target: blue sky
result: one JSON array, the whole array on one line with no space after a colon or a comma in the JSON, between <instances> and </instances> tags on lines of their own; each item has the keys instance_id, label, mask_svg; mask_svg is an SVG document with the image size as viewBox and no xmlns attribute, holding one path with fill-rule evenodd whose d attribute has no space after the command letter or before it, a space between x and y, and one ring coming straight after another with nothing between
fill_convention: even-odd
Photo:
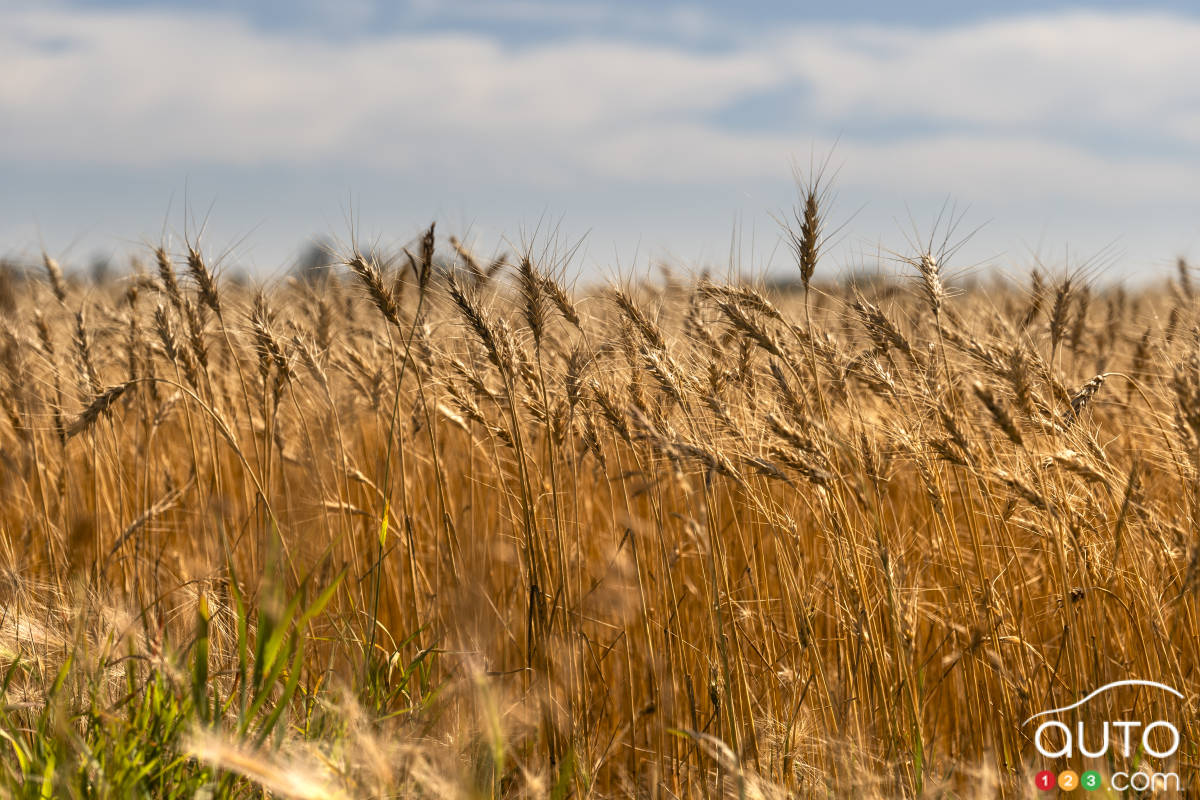
<instances>
[{"instance_id":1,"label":"blue sky","mask_svg":"<svg viewBox=\"0 0 1200 800\"><path fill-rule=\"evenodd\" d=\"M33 255L41 248L80 265L97 254L121 256L168 233L175 241L206 219L205 240L230 266L279 275L309 236L401 242L432 218L488 253L531 235L586 241L573 268L593 276L644 270L653 261L787 273L776 221L794 199L793 168L830 157L837 174L834 220L847 223L825 269L851 269L885 251L906 251L913 228L927 234L947 200L962 213L961 231L977 230L957 258L958 266L1022 267L1036 255L1051 266L1094 260L1116 278L1161 270L1177 255L1200 255L1200 20L1182 3L794 3L477 2L124 2L0 3L0 254Z\"/></svg>"}]
</instances>

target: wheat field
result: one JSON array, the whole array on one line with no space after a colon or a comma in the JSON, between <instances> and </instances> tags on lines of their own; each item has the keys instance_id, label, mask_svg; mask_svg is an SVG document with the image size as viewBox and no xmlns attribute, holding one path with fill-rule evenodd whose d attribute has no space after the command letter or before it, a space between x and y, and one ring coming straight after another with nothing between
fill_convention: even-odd
<instances>
[{"instance_id":1,"label":"wheat field","mask_svg":"<svg viewBox=\"0 0 1200 800\"><path fill-rule=\"evenodd\" d=\"M432 227L387 258L343 247L324 270L256 286L227 278L195 242L163 244L123 277L87 284L47 257L37 270L8 269L0 286L0 546L2 554L0 785L12 797L1021 797L1034 795L1033 772L1046 767L1022 721L1129 675L1169 683L1188 698L1138 697L1138 709L1183 720L1174 767L1195 790L1200 623L1197 471L1200 467L1200 307L1188 268L1130 289L1043 267L1013 279L950 280L945 247L914 247L887 278L837 281L822 256L821 196L810 191L791 228L796 280L783 287L670 272L619 285L568 284L557 253L535 246L491 260Z\"/></svg>"}]
</instances>

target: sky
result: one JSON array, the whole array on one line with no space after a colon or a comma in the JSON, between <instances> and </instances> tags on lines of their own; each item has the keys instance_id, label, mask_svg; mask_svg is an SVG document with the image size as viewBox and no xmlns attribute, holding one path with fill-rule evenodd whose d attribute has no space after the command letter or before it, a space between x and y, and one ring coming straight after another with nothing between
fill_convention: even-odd
<instances>
[{"instance_id":1,"label":"sky","mask_svg":"<svg viewBox=\"0 0 1200 800\"><path fill-rule=\"evenodd\" d=\"M0 2L0 256L33 257L45 250L77 267L99 257L123 259L167 238L175 249L194 236L226 267L266 277L283 275L304 247L316 239L386 245L403 243L433 220L486 255L531 244L575 256L563 269L589 277L642 274L655 264L787 276L792 267L779 229L796 199L796 182L824 166L834 192L829 218L836 235L820 268L830 274L895 263L930 237L964 243L947 268L961 271L1085 268L1117 280L1161 273L1179 256L1200 258L1200 22L1186 3L922 2L787 3L410 0L151 2L111 0Z\"/></svg>"}]
</instances>

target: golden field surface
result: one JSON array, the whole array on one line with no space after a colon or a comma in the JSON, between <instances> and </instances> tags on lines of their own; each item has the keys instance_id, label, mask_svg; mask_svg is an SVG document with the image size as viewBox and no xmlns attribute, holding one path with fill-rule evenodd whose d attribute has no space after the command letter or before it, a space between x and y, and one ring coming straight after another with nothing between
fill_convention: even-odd
<instances>
[{"instance_id":1,"label":"golden field surface","mask_svg":"<svg viewBox=\"0 0 1200 800\"><path fill-rule=\"evenodd\" d=\"M955 288L933 252L914 252L891 279L830 282L818 267L813 208L796 220L796 284L782 288L694 276L577 290L564 284L555 255L534 249L492 262L429 230L394 259L339 252L328 269L256 287L228 279L191 245L147 252L147 266L99 285L69 280L51 258L40 272L7 272L0 288L0 664L5 690L0 723L0 786L16 796L343 797L1029 797L1036 771L1082 767L1039 757L1026 718L1128 677L1162 682L1186 695L1115 693L1088 707L1101 718L1175 719L1184 743L1168 767L1196 788L1200 554L1197 472L1200 467L1200 307L1187 265L1161 283L1126 289L1049 271Z\"/></svg>"}]
</instances>

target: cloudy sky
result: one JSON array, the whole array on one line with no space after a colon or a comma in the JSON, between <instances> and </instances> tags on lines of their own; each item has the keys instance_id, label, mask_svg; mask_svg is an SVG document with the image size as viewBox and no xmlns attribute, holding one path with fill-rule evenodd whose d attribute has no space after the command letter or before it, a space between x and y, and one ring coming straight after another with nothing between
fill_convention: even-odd
<instances>
[{"instance_id":1,"label":"cloudy sky","mask_svg":"<svg viewBox=\"0 0 1200 800\"><path fill-rule=\"evenodd\" d=\"M946 202L959 209L963 234L979 228L958 256L959 266L1081 263L1091 258L1117 277L1160 271L1178 254L1200 256L1200 19L1182 3L1117 4L891 2L793 3L494 2L264 0L257 2L0 2L0 255L35 255L41 246L75 264L187 232L207 218L207 247L262 275L279 274L312 235L401 242L433 218L443 231L468 235L485 251L552 229L567 243L586 237L575 268L597 274L644 269L653 259L724 268L732 258L747 271L788 271L775 221L794 200L793 169L829 158L836 177L835 221L847 223L826 268L848 269L884 250L906 251L913 228L927 235Z\"/></svg>"}]
</instances>

